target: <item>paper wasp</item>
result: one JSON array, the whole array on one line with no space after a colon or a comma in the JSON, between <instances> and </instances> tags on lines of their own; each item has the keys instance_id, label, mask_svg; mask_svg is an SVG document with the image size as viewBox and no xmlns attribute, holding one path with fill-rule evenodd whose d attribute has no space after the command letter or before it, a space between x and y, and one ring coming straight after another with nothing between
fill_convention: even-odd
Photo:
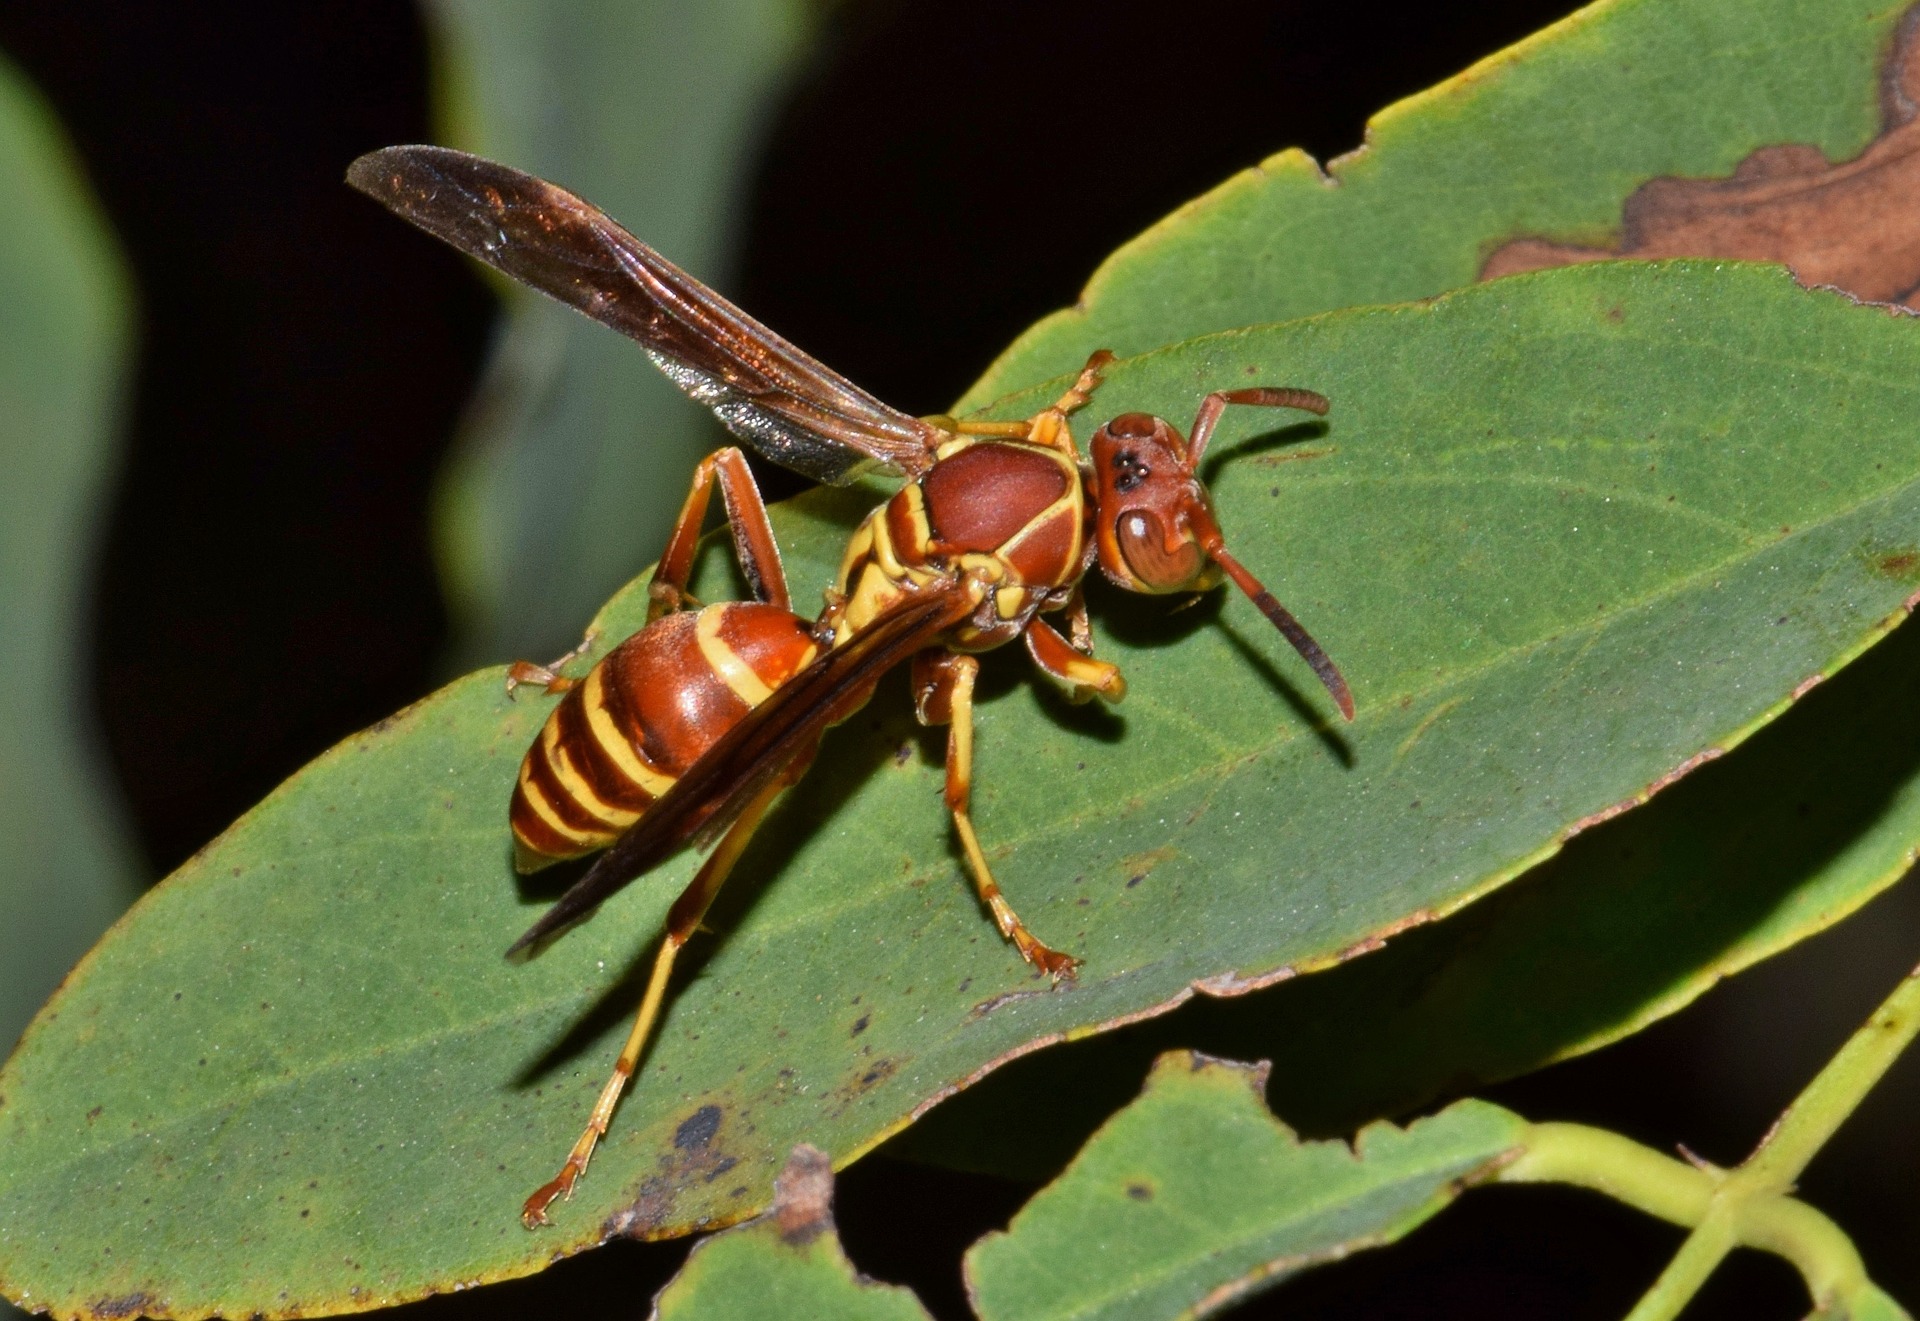
<instances>
[{"instance_id":1,"label":"paper wasp","mask_svg":"<svg viewBox=\"0 0 1920 1321\"><path fill-rule=\"evenodd\" d=\"M555 934L689 842L714 849L672 909L637 1020L586 1129L556 1178L529 1197L522 1218L531 1229L579 1179L646 1044L675 961L775 797L811 764L824 731L862 707L882 674L907 662L919 720L949 727L945 798L978 895L1023 958L1055 979L1070 976L1079 961L1045 946L1019 919L996 885L971 823L972 703L979 653L1021 638L1035 666L1077 701L1124 696L1120 670L1093 655L1081 582L1095 563L1119 587L1152 594L1201 592L1231 578L1301 653L1349 719L1353 700L1337 669L1305 630L1227 550L1197 469L1225 406L1239 403L1326 412L1327 400L1309 390L1253 388L1207 394L1187 438L1162 419L1130 412L1101 426L1081 458L1067 416L1087 403L1111 354L1097 353L1055 405L1017 423L913 417L894 410L810 358L660 256L595 208L556 185L448 148L406 145L354 161L347 180L431 234L637 340L669 378L763 456L822 482L841 484L876 469L908 480L855 530L823 613L811 622L794 613L763 502L740 451L726 448L703 462L650 587L649 622L576 684L524 663L511 676L566 692L524 760L510 813L521 871L604 849L597 861L510 950L521 953ZM754 601L680 610L702 522L717 482ZM1063 615L1065 636L1042 616Z\"/></svg>"}]
</instances>

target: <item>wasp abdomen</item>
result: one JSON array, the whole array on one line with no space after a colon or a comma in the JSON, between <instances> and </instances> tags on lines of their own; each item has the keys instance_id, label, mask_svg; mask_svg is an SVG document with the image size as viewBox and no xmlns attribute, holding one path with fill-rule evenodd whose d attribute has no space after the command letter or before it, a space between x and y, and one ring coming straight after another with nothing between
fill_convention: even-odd
<instances>
[{"instance_id":1,"label":"wasp abdomen","mask_svg":"<svg viewBox=\"0 0 1920 1321\"><path fill-rule=\"evenodd\" d=\"M510 808L517 867L524 872L601 849L614 841L716 741L818 653L809 622L785 609L760 603L725 603L667 616L625 640L562 698L523 760Z\"/></svg>"}]
</instances>

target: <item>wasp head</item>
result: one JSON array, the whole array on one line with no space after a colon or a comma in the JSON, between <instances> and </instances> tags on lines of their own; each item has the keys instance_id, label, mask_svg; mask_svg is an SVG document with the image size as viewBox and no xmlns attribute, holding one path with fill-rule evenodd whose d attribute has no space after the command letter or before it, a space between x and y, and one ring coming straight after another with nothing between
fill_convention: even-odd
<instances>
[{"instance_id":1,"label":"wasp head","mask_svg":"<svg viewBox=\"0 0 1920 1321\"><path fill-rule=\"evenodd\" d=\"M1326 398L1306 390L1254 388L1210 394L1202 403L1189 443L1166 420L1138 412L1114 417L1093 436L1089 446L1094 479L1095 545L1102 572L1116 584L1131 591L1159 594L1203 591L1231 578L1307 660L1349 720L1353 714L1352 696L1336 667L1294 617L1227 551L1208 493L1197 472L1214 427L1227 403L1284 406L1325 414Z\"/></svg>"}]
</instances>

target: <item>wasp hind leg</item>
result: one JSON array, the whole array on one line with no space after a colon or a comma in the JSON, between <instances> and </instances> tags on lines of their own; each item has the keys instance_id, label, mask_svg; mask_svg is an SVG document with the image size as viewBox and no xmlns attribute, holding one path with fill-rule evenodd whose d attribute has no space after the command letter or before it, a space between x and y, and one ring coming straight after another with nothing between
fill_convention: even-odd
<instances>
[{"instance_id":1,"label":"wasp hind leg","mask_svg":"<svg viewBox=\"0 0 1920 1321\"><path fill-rule=\"evenodd\" d=\"M949 652L923 652L914 658L912 679L917 712L924 725L949 724L945 797L978 894L1004 937L1013 944L1025 960L1057 981L1073 976L1081 961L1044 945L1024 924L1004 897L991 872L970 819L972 743L972 694L980 665L975 656Z\"/></svg>"},{"instance_id":2,"label":"wasp hind leg","mask_svg":"<svg viewBox=\"0 0 1920 1321\"><path fill-rule=\"evenodd\" d=\"M548 1223L546 1212L555 1200L570 1198L611 1118L653 1032L678 952L699 929L711 903L745 849L762 817L787 780L780 778L761 792L724 836L669 911L665 931L638 1014L611 1075L597 1099L586 1128L554 1178L534 1192L522 1207L522 1223L530 1230Z\"/></svg>"},{"instance_id":3,"label":"wasp hind leg","mask_svg":"<svg viewBox=\"0 0 1920 1321\"><path fill-rule=\"evenodd\" d=\"M649 584L649 623L685 605L698 605L686 590L713 486L719 484L739 563L755 599L789 610L792 601L763 498L742 450L729 446L711 454L697 467L686 502L676 520L667 547Z\"/></svg>"}]
</instances>

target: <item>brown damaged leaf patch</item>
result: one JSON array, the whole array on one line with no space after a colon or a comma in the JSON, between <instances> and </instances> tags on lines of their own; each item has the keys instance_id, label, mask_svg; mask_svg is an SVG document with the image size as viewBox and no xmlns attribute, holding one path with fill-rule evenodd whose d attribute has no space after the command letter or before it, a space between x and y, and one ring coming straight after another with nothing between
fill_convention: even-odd
<instances>
[{"instance_id":1,"label":"brown damaged leaf patch","mask_svg":"<svg viewBox=\"0 0 1920 1321\"><path fill-rule=\"evenodd\" d=\"M794 1248L804 1247L834 1228L831 1205L834 1182L831 1162L825 1153L806 1143L794 1148L785 1167L775 1180L775 1193L772 1212L782 1242Z\"/></svg>"},{"instance_id":2,"label":"brown damaged leaf patch","mask_svg":"<svg viewBox=\"0 0 1920 1321\"><path fill-rule=\"evenodd\" d=\"M1920 86L1920 5L1903 17L1882 79L1882 134L1855 159L1834 165L1811 144L1783 144L1757 148L1725 179L1661 177L1642 184L1623 205L1620 243L1611 249L1566 244L1539 237L1515 238L1493 251L1480 272L1483 280L1549 267L1606 259L1721 258L1785 263L1803 285L1834 287L1863 300L1920 310Z\"/></svg>"}]
</instances>

